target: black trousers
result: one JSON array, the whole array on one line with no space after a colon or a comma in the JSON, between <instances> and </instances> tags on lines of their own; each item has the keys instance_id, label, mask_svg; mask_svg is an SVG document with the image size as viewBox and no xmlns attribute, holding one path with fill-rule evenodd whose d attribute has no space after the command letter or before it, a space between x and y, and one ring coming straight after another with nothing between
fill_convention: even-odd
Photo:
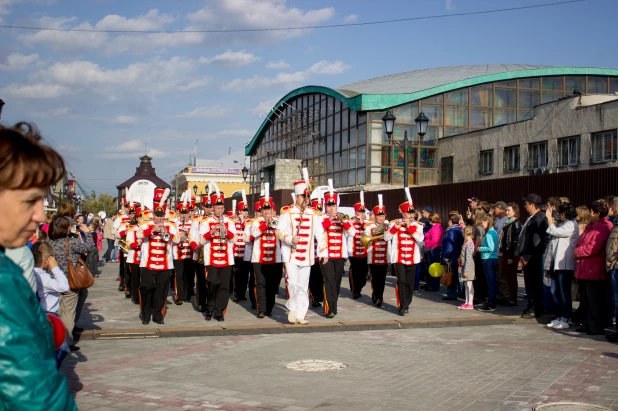
<instances>
[{"instance_id":1,"label":"black trousers","mask_svg":"<svg viewBox=\"0 0 618 411\"><path fill-rule=\"evenodd\" d=\"M127 265L125 275L125 285L126 289L130 291L131 299L135 302L139 302L139 293L141 273L141 269L139 264L131 263Z\"/></svg>"},{"instance_id":2,"label":"black trousers","mask_svg":"<svg viewBox=\"0 0 618 411\"><path fill-rule=\"evenodd\" d=\"M332 314L337 314L337 303L344 270L345 259L329 259L327 263L323 264L320 262L324 280L324 306L325 314L334 313Z\"/></svg>"},{"instance_id":3,"label":"black trousers","mask_svg":"<svg viewBox=\"0 0 618 411\"><path fill-rule=\"evenodd\" d=\"M283 273L283 263L266 264L254 263L253 264L256 282L257 306L257 312L271 313L275 304L275 300L282 277Z\"/></svg>"},{"instance_id":4,"label":"black trousers","mask_svg":"<svg viewBox=\"0 0 618 411\"><path fill-rule=\"evenodd\" d=\"M606 282L603 280L584 280L578 279L579 288L581 295L582 322L583 326L586 327L592 331L602 331L605 329L606 319Z\"/></svg>"},{"instance_id":5,"label":"black trousers","mask_svg":"<svg viewBox=\"0 0 618 411\"><path fill-rule=\"evenodd\" d=\"M528 303L527 308L534 310L536 316L541 316L544 312L543 283L543 277L542 256L533 256L524 267L523 269L526 293L527 293Z\"/></svg>"},{"instance_id":6,"label":"black trousers","mask_svg":"<svg viewBox=\"0 0 618 411\"><path fill-rule=\"evenodd\" d=\"M319 303L323 302L324 284L324 280L320 264L317 262L311 266L309 282L309 293L310 301Z\"/></svg>"},{"instance_id":7,"label":"black trousers","mask_svg":"<svg viewBox=\"0 0 618 411\"><path fill-rule=\"evenodd\" d=\"M140 287L141 299L141 312L144 319L148 320L152 317L154 321L162 321L166 312L166 303L169 281L171 270L154 271L147 268L141 268L141 275Z\"/></svg>"},{"instance_id":8,"label":"black trousers","mask_svg":"<svg viewBox=\"0 0 618 411\"><path fill-rule=\"evenodd\" d=\"M238 299L246 299L246 293L249 277L250 270L252 263L248 261L244 261L243 258L235 258L234 281L234 287L235 297Z\"/></svg>"},{"instance_id":9,"label":"black trousers","mask_svg":"<svg viewBox=\"0 0 618 411\"><path fill-rule=\"evenodd\" d=\"M175 293L174 300L176 301L180 300L189 302L193 290L189 288L189 278L193 276L195 272L194 264L192 259L183 259L181 260L174 260L174 270L175 274L174 279L174 289Z\"/></svg>"},{"instance_id":10,"label":"black trousers","mask_svg":"<svg viewBox=\"0 0 618 411\"><path fill-rule=\"evenodd\" d=\"M207 276L207 309L211 312L214 317L223 317L225 313L228 304L230 292L230 282L232 266L222 267L206 266Z\"/></svg>"},{"instance_id":11,"label":"black trousers","mask_svg":"<svg viewBox=\"0 0 618 411\"><path fill-rule=\"evenodd\" d=\"M120 281L119 288L120 286L124 287L125 283L125 271L126 257L124 253L119 249L119 275Z\"/></svg>"},{"instance_id":12,"label":"black trousers","mask_svg":"<svg viewBox=\"0 0 618 411\"><path fill-rule=\"evenodd\" d=\"M395 263L394 266L396 273L397 280L396 281L396 293L398 306L399 310L409 309L413 296L413 291L416 272L416 265L406 265L399 263Z\"/></svg>"},{"instance_id":13,"label":"black trousers","mask_svg":"<svg viewBox=\"0 0 618 411\"><path fill-rule=\"evenodd\" d=\"M371 284L373 292L372 295L372 299L374 302L378 299L383 300L383 296L385 287L385 282L387 274L388 264L370 264L371 280Z\"/></svg>"},{"instance_id":14,"label":"black trousers","mask_svg":"<svg viewBox=\"0 0 618 411\"><path fill-rule=\"evenodd\" d=\"M349 279L350 287L352 294L361 294L362 289L366 284L367 280L368 266L367 258L350 257L349 259L351 267L349 273Z\"/></svg>"},{"instance_id":15,"label":"black trousers","mask_svg":"<svg viewBox=\"0 0 618 411\"><path fill-rule=\"evenodd\" d=\"M206 305L208 296L206 276L205 267L203 264L199 264L195 261L194 268L195 266L196 288L196 294L195 298L194 303L197 307Z\"/></svg>"},{"instance_id":16,"label":"black trousers","mask_svg":"<svg viewBox=\"0 0 618 411\"><path fill-rule=\"evenodd\" d=\"M249 299L252 303L252 307L255 308L257 303L256 289L256 285L254 269L253 264L250 262L245 262L248 263L249 272L248 285Z\"/></svg>"},{"instance_id":17,"label":"black trousers","mask_svg":"<svg viewBox=\"0 0 618 411\"><path fill-rule=\"evenodd\" d=\"M483 264L480 254L478 251L473 258L475 265L475 279L473 280L474 292L474 298L484 302L488 297L488 287Z\"/></svg>"}]
</instances>

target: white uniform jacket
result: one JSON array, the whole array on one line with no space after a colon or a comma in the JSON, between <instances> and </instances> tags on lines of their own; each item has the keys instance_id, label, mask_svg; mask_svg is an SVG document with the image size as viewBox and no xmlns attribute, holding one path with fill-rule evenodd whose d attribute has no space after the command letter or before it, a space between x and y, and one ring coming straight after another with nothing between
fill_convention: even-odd
<instances>
[{"instance_id":1,"label":"white uniform jacket","mask_svg":"<svg viewBox=\"0 0 618 411\"><path fill-rule=\"evenodd\" d=\"M169 270L173 269L173 258L172 247L179 242L179 238L176 225L172 222L165 221L165 230L169 236L166 242L163 235L159 233L152 234L156 224L152 221L142 225L136 233L137 237L143 239L143 243L141 249L140 267L150 269L156 271Z\"/></svg>"},{"instance_id":2,"label":"white uniform jacket","mask_svg":"<svg viewBox=\"0 0 618 411\"><path fill-rule=\"evenodd\" d=\"M183 236L188 238L184 241L181 241L173 247L173 260L182 260L191 259L193 255L190 242L189 234L191 229L192 223L192 218L181 219L183 218L178 218L174 220L175 225L176 224L179 237Z\"/></svg>"},{"instance_id":3,"label":"white uniform jacket","mask_svg":"<svg viewBox=\"0 0 618 411\"><path fill-rule=\"evenodd\" d=\"M420 263L421 259L420 247L415 244L424 240L423 229L422 225L417 222L412 222L409 227L401 226L398 230L393 221L383 238L390 243L388 253L390 264L399 263L406 265L411 265Z\"/></svg>"},{"instance_id":4,"label":"white uniform jacket","mask_svg":"<svg viewBox=\"0 0 618 411\"><path fill-rule=\"evenodd\" d=\"M202 221L199 228L199 235L201 243L204 247L204 266L225 267L234 265L234 259L233 248L236 237L236 230L234 222L228 216L222 216L225 227L227 231L226 236L222 239L218 234L212 237L211 230L215 227L220 227L220 220L213 216L209 216Z\"/></svg>"},{"instance_id":5,"label":"white uniform jacket","mask_svg":"<svg viewBox=\"0 0 618 411\"><path fill-rule=\"evenodd\" d=\"M244 261L250 262L252 257L252 251L254 242L254 238L251 234L251 229L252 223L257 219L248 219L243 223L245 223L243 235L243 240L245 244L245 250L243 258L243 262Z\"/></svg>"},{"instance_id":6,"label":"white uniform jacket","mask_svg":"<svg viewBox=\"0 0 618 411\"><path fill-rule=\"evenodd\" d=\"M137 232L141 228L137 225L128 225L126 231L126 243L129 245L130 249L129 253L126 256L126 264L140 264L141 248L143 243L143 239L137 237Z\"/></svg>"},{"instance_id":7,"label":"white uniform jacket","mask_svg":"<svg viewBox=\"0 0 618 411\"><path fill-rule=\"evenodd\" d=\"M300 266L310 266L314 264L315 258L314 240L317 241L318 257L328 257L328 252L325 240L324 230L322 226L322 217L317 210L307 207L303 212L295 205L282 207L276 230L277 237L281 242L282 260L286 263L291 263ZM292 240L294 236L299 236L299 242L294 248L292 245Z\"/></svg>"},{"instance_id":8,"label":"white uniform jacket","mask_svg":"<svg viewBox=\"0 0 618 411\"><path fill-rule=\"evenodd\" d=\"M383 235L382 237L370 242L368 246L368 254L367 256L368 264L380 265L384 265L388 264L388 254L389 242L385 240ZM375 222L371 222L365 227L364 234L368 236L373 236L372 231L379 226Z\"/></svg>"},{"instance_id":9,"label":"white uniform jacket","mask_svg":"<svg viewBox=\"0 0 618 411\"><path fill-rule=\"evenodd\" d=\"M328 250L328 259L347 259L349 255L348 250L348 238L354 238L356 231L353 224L349 221L343 222L337 215L332 221L327 214L323 216L322 225L325 231L325 239Z\"/></svg>"},{"instance_id":10,"label":"white uniform jacket","mask_svg":"<svg viewBox=\"0 0 618 411\"><path fill-rule=\"evenodd\" d=\"M255 263L268 264L278 263L282 262L281 255L281 242L276 235L276 228L268 225L263 217L254 220L251 226L251 234L254 239L251 261Z\"/></svg>"}]
</instances>

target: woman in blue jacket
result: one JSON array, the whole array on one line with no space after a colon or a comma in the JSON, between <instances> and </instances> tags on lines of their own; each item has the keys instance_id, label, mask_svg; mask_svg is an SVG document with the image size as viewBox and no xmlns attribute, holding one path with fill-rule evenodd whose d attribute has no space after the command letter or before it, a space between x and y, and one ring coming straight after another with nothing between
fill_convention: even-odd
<instances>
[{"instance_id":1,"label":"woman in blue jacket","mask_svg":"<svg viewBox=\"0 0 618 411\"><path fill-rule=\"evenodd\" d=\"M26 245L29 237L36 231L38 224L46 220L43 203L51 185L62 179L65 174L64 162L58 153L49 147L39 144L40 137L29 124L21 123L12 128L6 128L0 125L0 154L0 227L0 409L13 410L77 410L74 401L69 393L66 379L56 368L56 357L50 324L35 294L22 274L22 270L4 255L5 248L16 248Z\"/></svg>"},{"instance_id":2,"label":"woman in blue jacket","mask_svg":"<svg viewBox=\"0 0 618 411\"><path fill-rule=\"evenodd\" d=\"M488 312L497 310L496 309L497 277L496 279L498 256L498 236L493 227L493 217L489 214L484 214L481 218L481 223L485 233L482 244L479 248L487 282L488 290L488 298L484 305L480 310Z\"/></svg>"},{"instance_id":3,"label":"woman in blue jacket","mask_svg":"<svg viewBox=\"0 0 618 411\"><path fill-rule=\"evenodd\" d=\"M459 227L460 217L458 213L451 213L449 216L448 225L449 225L442 240L442 259L445 265L450 265L452 274L453 272L451 285L447 287L447 295L441 299L446 300L457 300L457 296L460 286L458 272L458 261L464 241L462 229Z\"/></svg>"}]
</instances>

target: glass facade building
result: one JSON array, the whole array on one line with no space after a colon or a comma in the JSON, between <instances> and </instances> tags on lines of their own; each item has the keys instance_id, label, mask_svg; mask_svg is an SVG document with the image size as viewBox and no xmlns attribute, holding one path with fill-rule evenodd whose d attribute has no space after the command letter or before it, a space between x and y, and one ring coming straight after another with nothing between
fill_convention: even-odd
<instances>
[{"instance_id":1,"label":"glass facade building","mask_svg":"<svg viewBox=\"0 0 618 411\"><path fill-rule=\"evenodd\" d=\"M436 160L437 150L441 138L523 120L530 117L534 106L554 101L578 92L585 94L618 94L618 69L553 68L534 66L483 65L454 67L407 72L352 84L336 90L317 86L302 87L289 93L280 100L270 112L245 151L251 160L250 175L253 189L259 191L259 170L272 168L276 159L296 159L309 169L309 173L319 185L325 185L331 177L336 188L386 184L403 185L404 150L386 137L382 117L390 107L396 119L392 140L402 140L406 131L410 142L408 150L409 186L440 184L439 165ZM422 111L430 120L428 131L422 142L418 139L414 120Z\"/></svg>"}]
</instances>

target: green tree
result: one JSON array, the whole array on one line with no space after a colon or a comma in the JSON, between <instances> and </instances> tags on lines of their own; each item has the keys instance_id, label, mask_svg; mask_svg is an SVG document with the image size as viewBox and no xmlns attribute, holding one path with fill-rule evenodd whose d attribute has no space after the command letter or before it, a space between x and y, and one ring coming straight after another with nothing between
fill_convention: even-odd
<instances>
[{"instance_id":1,"label":"green tree","mask_svg":"<svg viewBox=\"0 0 618 411\"><path fill-rule=\"evenodd\" d=\"M86 199L82 206L83 214L90 214L88 213L98 214L98 212L103 211L108 215L112 215L115 209L114 201L112 196L105 194L101 194L98 199L95 197Z\"/></svg>"}]
</instances>

